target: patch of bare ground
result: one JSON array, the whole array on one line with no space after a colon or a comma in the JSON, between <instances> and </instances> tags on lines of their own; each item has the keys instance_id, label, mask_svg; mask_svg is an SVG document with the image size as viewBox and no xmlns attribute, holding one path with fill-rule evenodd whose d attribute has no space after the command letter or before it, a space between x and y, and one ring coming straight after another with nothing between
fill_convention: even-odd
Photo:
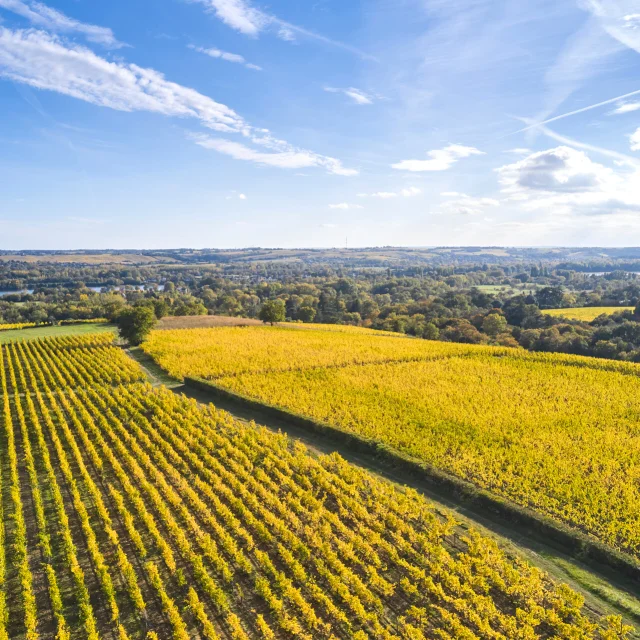
<instances>
[{"instance_id":1,"label":"patch of bare ground","mask_svg":"<svg viewBox=\"0 0 640 640\"><path fill-rule=\"evenodd\" d=\"M211 316L184 316L166 317L160 320L156 328L160 330L165 330L194 328L224 327L235 326L254 326L263 324L260 320L247 318L209 315ZM285 326L292 326L288 324Z\"/></svg>"}]
</instances>

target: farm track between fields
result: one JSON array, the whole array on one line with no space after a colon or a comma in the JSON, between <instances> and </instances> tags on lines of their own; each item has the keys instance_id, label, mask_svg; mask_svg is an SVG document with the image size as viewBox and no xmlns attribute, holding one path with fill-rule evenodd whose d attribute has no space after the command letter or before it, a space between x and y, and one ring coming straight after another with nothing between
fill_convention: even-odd
<instances>
[{"instance_id":1,"label":"farm track between fields","mask_svg":"<svg viewBox=\"0 0 640 640\"><path fill-rule=\"evenodd\" d=\"M560 564L569 564L577 572L582 572L613 587L622 598L627 598L640 610L640 600L636 599L637 586L630 580L622 578L613 570L603 565L584 564L545 537L490 513L456 501L413 473L404 471L370 455L355 452L346 444L340 443L320 434L313 433L284 419L279 419L257 409L248 407L239 403L213 396L207 391L186 387L182 382L172 377L149 356L139 348L126 350L128 354L140 364L152 385L169 387L173 392L192 398L202 404L213 404L244 423L254 422L275 432L281 432L303 443L316 455L338 453L346 460L390 482L416 490L434 503L454 512L461 522L461 533L472 527L497 540L506 550L524 557L559 581L565 582L584 595L587 608L596 614L609 613L619 613L638 627L640 615L632 613L623 606L618 606L587 587L567 572ZM632 637L640 639L640 630Z\"/></svg>"}]
</instances>

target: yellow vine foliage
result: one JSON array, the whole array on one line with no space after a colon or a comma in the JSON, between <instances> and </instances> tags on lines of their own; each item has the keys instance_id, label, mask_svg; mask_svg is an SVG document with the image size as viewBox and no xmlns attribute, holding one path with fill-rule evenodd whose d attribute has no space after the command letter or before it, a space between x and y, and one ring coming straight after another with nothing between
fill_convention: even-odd
<instances>
[{"instance_id":1,"label":"yellow vine foliage","mask_svg":"<svg viewBox=\"0 0 640 640\"><path fill-rule=\"evenodd\" d=\"M52 533L61 552L45 569L59 637L175 638L297 639L416 638L567 638L625 640L631 631L617 618L597 618L584 607L583 597L511 554L505 554L495 541L461 526L414 491L400 489L349 464L338 455L312 457L301 443L232 419L229 414L139 382L141 370L104 337L87 336L23 342L0 346L1 427L8 445L2 457L11 494L14 546L0 561L0 637L5 637L7 619L35 640L41 614L34 601L34 578L28 560L38 544L46 555ZM3 558L20 571L20 597L7 599ZM58 583L70 584L80 616L70 615L62 604ZM24 513L33 506L22 499L32 493L38 542L26 537ZM162 618L147 615L143 591ZM25 453L26 474L19 474L18 445ZM82 529L74 544L71 526ZM39 488L46 487L50 500L43 500ZM102 592L91 598L90 585Z\"/></svg>"},{"instance_id":2,"label":"yellow vine foliage","mask_svg":"<svg viewBox=\"0 0 640 640\"><path fill-rule=\"evenodd\" d=\"M573 308L555 309L543 310L544 314L556 317L561 317L588 322L603 314L608 315L624 311L633 311L635 307L584 307L582 308Z\"/></svg>"},{"instance_id":3,"label":"yellow vine foliage","mask_svg":"<svg viewBox=\"0 0 640 640\"><path fill-rule=\"evenodd\" d=\"M219 386L374 439L499 495L570 525L620 550L640 556L640 365L559 354L529 353L522 350L362 335L343 335L320 331L298 332L289 329L252 327L240 329L181 330L155 333L145 349L173 374L213 378Z\"/></svg>"}]
</instances>

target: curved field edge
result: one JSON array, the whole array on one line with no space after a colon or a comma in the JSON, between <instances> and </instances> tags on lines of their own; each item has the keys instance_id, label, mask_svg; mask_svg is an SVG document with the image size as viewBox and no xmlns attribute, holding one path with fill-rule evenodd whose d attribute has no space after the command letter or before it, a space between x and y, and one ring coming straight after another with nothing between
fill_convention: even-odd
<instances>
[{"instance_id":1,"label":"curved field edge","mask_svg":"<svg viewBox=\"0 0 640 640\"><path fill-rule=\"evenodd\" d=\"M486 512L500 521L535 531L538 535L548 537L566 553L599 571L608 568L616 571L640 587L640 561L630 555L614 549L594 538L551 518L521 506L476 486L471 483L442 471L418 459L401 452L381 442L366 438L337 426L313 420L284 408L258 401L252 398L226 389L209 380L193 377L185 377L185 387L206 391L214 397L233 402L275 418L328 437L355 451L374 456L412 476L416 476L426 481L439 491L459 503L472 505L474 509Z\"/></svg>"}]
</instances>

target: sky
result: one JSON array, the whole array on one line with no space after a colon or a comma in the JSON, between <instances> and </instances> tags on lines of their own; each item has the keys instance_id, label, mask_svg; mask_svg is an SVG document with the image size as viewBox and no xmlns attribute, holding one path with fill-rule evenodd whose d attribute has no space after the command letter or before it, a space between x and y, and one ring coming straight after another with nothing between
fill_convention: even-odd
<instances>
[{"instance_id":1,"label":"sky","mask_svg":"<svg viewBox=\"0 0 640 640\"><path fill-rule=\"evenodd\" d=\"M249 0L0 0L0 249L310 247L485 245L534 246L640 246L640 4L639 0L274 0L267 4Z\"/></svg>"}]
</instances>

